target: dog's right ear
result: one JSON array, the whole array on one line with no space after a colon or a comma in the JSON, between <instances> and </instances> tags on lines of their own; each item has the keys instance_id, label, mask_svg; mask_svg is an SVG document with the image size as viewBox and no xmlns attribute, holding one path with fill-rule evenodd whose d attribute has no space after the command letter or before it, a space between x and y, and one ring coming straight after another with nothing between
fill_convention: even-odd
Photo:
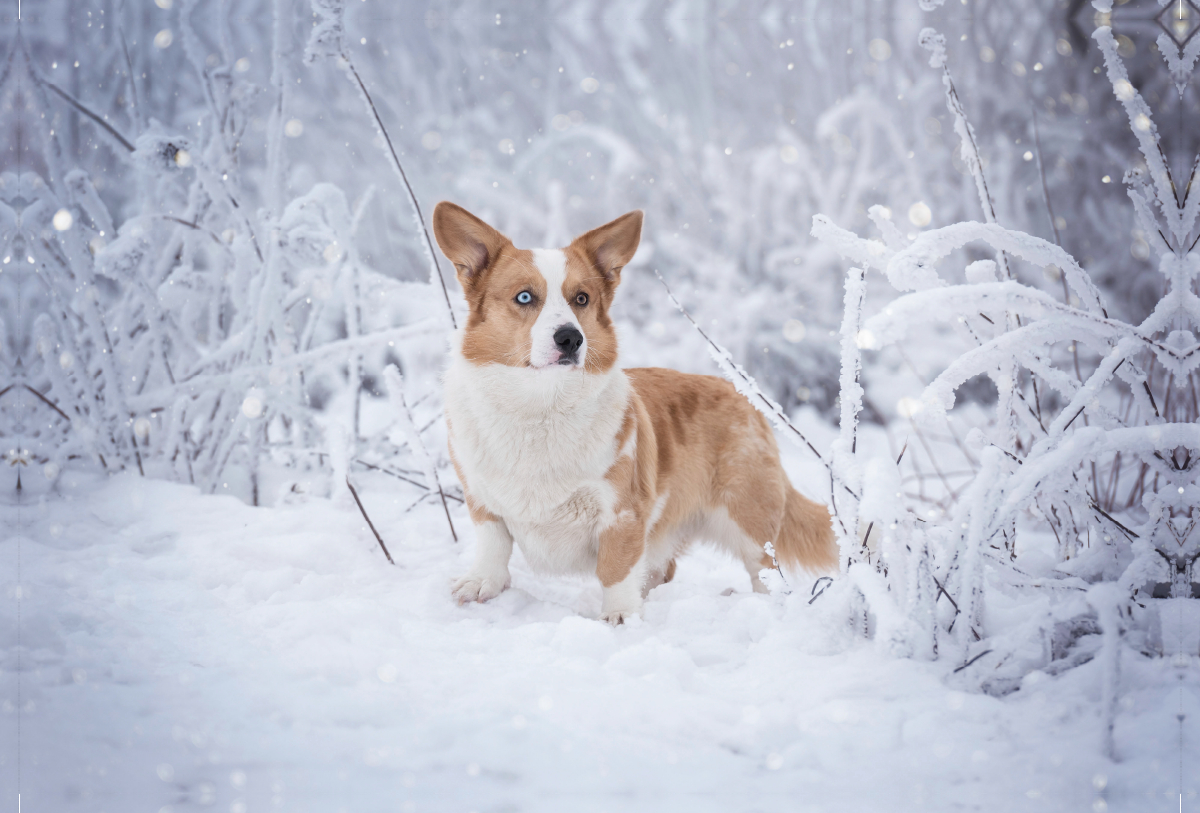
<instances>
[{"instance_id":1,"label":"dog's right ear","mask_svg":"<svg viewBox=\"0 0 1200 813\"><path fill-rule=\"evenodd\" d=\"M494 263L504 247L511 244L508 238L486 223L458 205L443 200L435 206L432 220L435 237L442 251L455 266L459 281L465 292L470 290L490 265Z\"/></svg>"}]
</instances>

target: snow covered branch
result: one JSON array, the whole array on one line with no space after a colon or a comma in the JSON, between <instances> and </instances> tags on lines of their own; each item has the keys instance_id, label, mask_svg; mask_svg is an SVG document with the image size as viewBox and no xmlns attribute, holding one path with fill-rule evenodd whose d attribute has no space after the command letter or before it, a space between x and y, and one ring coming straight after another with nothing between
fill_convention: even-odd
<instances>
[{"instance_id":1,"label":"snow covered branch","mask_svg":"<svg viewBox=\"0 0 1200 813\"><path fill-rule=\"evenodd\" d=\"M1111 754L1113 701L1122 635L1131 627L1150 623L1147 602L1156 597L1190 596L1200 583L1195 493L1200 495L1200 437L1195 400L1171 396L1173 389L1194 387L1200 362L1200 300L1194 293L1196 234L1200 234L1200 199L1188 179L1173 179L1147 104L1132 86L1110 30L1102 25L1096 32L1113 90L1126 111L1147 169L1126 174L1130 198L1144 234L1163 236L1157 244L1166 292L1146 319L1134 325L1111 314L1088 272L1061 246L997 224L974 136L946 67L945 38L928 28L919 37L941 75L967 170L973 177L987 223L961 222L903 237L878 206L871 216L883 239L863 239L820 214L813 218L813 235L859 266L881 272L901 294L862 319L865 271L852 267L847 278L842 340L842 433L834 456L844 481L862 490L861 518L887 521L873 576L854 581L878 619L877 636L929 640L931 652L951 652L963 674L979 674L978 684L1004 690L1031 662L1014 654L1022 644L1014 636L990 641L985 608L995 581L1041 589L1052 583L1096 582L1083 603L1063 592L1027 632L1098 614L1103 635L1107 746ZM881 457L861 464L854 453L856 420L864 385L859 380L862 348L885 353L929 335L945 336L948 327L968 346L926 385L921 397L901 403L916 432L937 431L953 418L957 391L981 374L990 377L1000 395L989 421L973 430L966 442L977 451L964 484L946 494L947 507L920 518L914 504L901 498L901 480ZM964 284L948 285L965 247L981 243L995 252L1062 275L1068 294L1062 302L987 260L963 264ZM1035 580L1024 571L1048 531L1057 539L1055 564ZM1176 73L1196 58L1161 46L1168 65Z\"/></svg>"}]
</instances>

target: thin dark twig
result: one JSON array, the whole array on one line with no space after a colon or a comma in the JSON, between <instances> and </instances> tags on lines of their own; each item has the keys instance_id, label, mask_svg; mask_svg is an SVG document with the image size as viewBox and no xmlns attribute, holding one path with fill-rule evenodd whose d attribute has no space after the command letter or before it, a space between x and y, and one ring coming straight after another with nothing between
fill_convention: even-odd
<instances>
[{"instance_id":1,"label":"thin dark twig","mask_svg":"<svg viewBox=\"0 0 1200 813\"><path fill-rule=\"evenodd\" d=\"M1064 432L1073 422L1077 418L1083 413L1085 407L1080 407L1080 409L1076 412L1063 428Z\"/></svg>"},{"instance_id":2,"label":"thin dark twig","mask_svg":"<svg viewBox=\"0 0 1200 813\"><path fill-rule=\"evenodd\" d=\"M955 491L938 465L934 452L925 435L921 428L917 425L914 419L910 415L909 419L913 430L925 451L931 465L934 471L948 493L953 495Z\"/></svg>"},{"instance_id":3,"label":"thin dark twig","mask_svg":"<svg viewBox=\"0 0 1200 813\"><path fill-rule=\"evenodd\" d=\"M406 507L402 513L409 513L414 508L430 496L430 492L427 491Z\"/></svg>"},{"instance_id":4,"label":"thin dark twig","mask_svg":"<svg viewBox=\"0 0 1200 813\"><path fill-rule=\"evenodd\" d=\"M1040 142L1040 136L1036 106L1031 105L1034 136L1035 142L1035 155L1037 159L1037 166L1039 173L1044 202L1046 207L1054 239L1055 244L1061 246L1060 236L1053 211L1045 175Z\"/></svg>"},{"instance_id":5,"label":"thin dark twig","mask_svg":"<svg viewBox=\"0 0 1200 813\"><path fill-rule=\"evenodd\" d=\"M443 293L453 329L457 329L457 324L447 287L438 262L436 252L416 196L404 170L390 136L366 86L348 55L343 52L342 57L345 61L345 68L358 86L383 137L394 167L398 172L405 187L410 201L422 230L427 250Z\"/></svg>"},{"instance_id":6,"label":"thin dark twig","mask_svg":"<svg viewBox=\"0 0 1200 813\"><path fill-rule=\"evenodd\" d=\"M1145 391L1155 411L1155 417L1160 418L1162 417L1160 413L1148 382L1147 380L1143 379L1142 383Z\"/></svg>"},{"instance_id":7,"label":"thin dark twig","mask_svg":"<svg viewBox=\"0 0 1200 813\"><path fill-rule=\"evenodd\" d=\"M429 487L425 484L412 479L401 473L391 469L368 463L353 457L349 462L358 464L368 469L380 472L424 490L429 491ZM306 453L314 455L320 460L329 457L328 453L312 450L292 450L286 450L293 454ZM443 496L460 503L464 502L463 498L448 492L443 492Z\"/></svg>"},{"instance_id":8,"label":"thin dark twig","mask_svg":"<svg viewBox=\"0 0 1200 813\"><path fill-rule=\"evenodd\" d=\"M156 215L160 218L171 221L206 234L212 239L223 249L227 252L231 252L229 247L216 233L209 229L196 223L184 220L180 218L170 215Z\"/></svg>"},{"instance_id":9,"label":"thin dark twig","mask_svg":"<svg viewBox=\"0 0 1200 813\"><path fill-rule=\"evenodd\" d=\"M428 486L411 479L393 470L367 463L356 458L351 460L352 463L356 463L372 470L378 471L410 484L429 491ZM463 504L463 499L454 494L443 491L443 496Z\"/></svg>"},{"instance_id":10,"label":"thin dark twig","mask_svg":"<svg viewBox=\"0 0 1200 813\"><path fill-rule=\"evenodd\" d=\"M27 384L22 384L23 387L30 392L56 412L70 423L71 418L61 409L57 405L35 389ZM0 395L2 395L10 388L6 388Z\"/></svg>"},{"instance_id":11,"label":"thin dark twig","mask_svg":"<svg viewBox=\"0 0 1200 813\"><path fill-rule=\"evenodd\" d=\"M953 670L955 674L961 671L972 665L986 655L992 652L992 649L988 649L981 653L962 665Z\"/></svg>"},{"instance_id":12,"label":"thin dark twig","mask_svg":"<svg viewBox=\"0 0 1200 813\"><path fill-rule=\"evenodd\" d=\"M444 490L439 483L437 486L437 491L441 499L447 521L451 531L454 542L458 542L459 541L449 513L448 505L446 501L446 495Z\"/></svg>"},{"instance_id":13,"label":"thin dark twig","mask_svg":"<svg viewBox=\"0 0 1200 813\"><path fill-rule=\"evenodd\" d=\"M1140 538L1138 534L1130 529L1114 518L1106 511L1094 503L1091 506L1092 508L1111 522L1131 538Z\"/></svg>"},{"instance_id":14,"label":"thin dark twig","mask_svg":"<svg viewBox=\"0 0 1200 813\"><path fill-rule=\"evenodd\" d=\"M789 587L787 580L784 576L781 568L775 554L774 545L768 542L766 547L764 548L771 558L774 568L779 574L781 579L784 583L785 587Z\"/></svg>"},{"instance_id":15,"label":"thin dark twig","mask_svg":"<svg viewBox=\"0 0 1200 813\"><path fill-rule=\"evenodd\" d=\"M59 95L64 100L107 132L114 138L130 153L135 152L135 146L118 131L99 116L49 80L38 77L39 81Z\"/></svg>"},{"instance_id":16,"label":"thin dark twig","mask_svg":"<svg viewBox=\"0 0 1200 813\"><path fill-rule=\"evenodd\" d=\"M356 490L350 480L349 476L346 476L346 483L359 509L383 551L389 563L396 565L383 540L366 511L362 503Z\"/></svg>"},{"instance_id":17,"label":"thin dark twig","mask_svg":"<svg viewBox=\"0 0 1200 813\"><path fill-rule=\"evenodd\" d=\"M118 23L117 30L120 41L126 69L126 76L131 94L130 107L133 112L132 117L137 126L141 127L141 111L138 92L133 70L132 61L130 57L127 43L122 26ZM117 10L118 20L123 13L124 9L123 1Z\"/></svg>"},{"instance_id":18,"label":"thin dark twig","mask_svg":"<svg viewBox=\"0 0 1200 813\"><path fill-rule=\"evenodd\" d=\"M812 596L808 602L810 605L825 592L825 591L833 582L832 577L826 576L821 576L814 583L811 592ZM828 582L822 587L820 591L817 591L817 585L823 581Z\"/></svg>"},{"instance_id":19,"label":"thin dark twig","mask_svg":"<svg viewBox=\"0 0 1200 813\"><path fill-rule=\"evenodd\" d=\"M139 473L143 477L145 477L145 473L135 431L131 431L130 436L132 447L134 451ZM253 503L257 506L257 500Z\"/></svg>"},{"instance_id":20,"label":"thin dark twig","mask_svg":"<svg viewBox=\"0 0 1200 813\"><path fill-rule=\"evenodd\" d=\"M953 598L944 587L937 579L936 576L931 575L937 587L938 587L939 593L947 598L953 606L955 611L956 616L961 612L957 604Z\"/></svg>"}]
</instances>

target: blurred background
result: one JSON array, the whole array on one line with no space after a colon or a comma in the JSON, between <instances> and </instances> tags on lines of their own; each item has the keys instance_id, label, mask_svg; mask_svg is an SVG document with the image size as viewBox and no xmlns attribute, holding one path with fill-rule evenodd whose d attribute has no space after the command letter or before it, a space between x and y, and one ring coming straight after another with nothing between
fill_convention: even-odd
<instances>
[{"instance_id":1,"label":"blurred background","mask_svg":"<svg viewBox=\"0 0 1200 813\"><path fill-rule=\"evenodd\" d=\"M445 297L431 280L424 237L371 109L385 128L424 214L443 198L467 207L525 246L555 246L632 208L647 211L643 243L616 306L625 363L715 372L703 342L672 307L651 271L657 269L705 330L732 353L783 406L835 420L842 289L847 263L809 236L814 213L862 235L874 234L865 210L880 203L904 233L983 217L946 105L942 76L916 41L923 26L947 36L951 77L974 129L999 224L1061 243L1092 274L1115 314L1137 323L1151 310L1163 287L1120 180L1136 163L1136 146L1089 34L1103 16L1081 0L952 0L926 13L915 0L827 2L347 2L338 56L304 53L319 16L306 1L40 0L11 4L2 29L0 207L4 261L0 287L2 430L50 480L71 460L139 468L268 501L291 481L257 485L263 449L282 467L323 466L322 415L342 415L358 452L384 443L372 406L382 404L381 368L399 361L417 399L434 392L445 345ZM1165 29L1184 42L1196 24L1190 4L1164 23L1157 2L1118 2L1110 17L1132 79L1153 107L1170 160L1195 153L1197 131L1184 125L1196 96L1177 94L1154 41ZM955 352L933 345L867 354L865 420L885 427ZM394 333L281 370L279 359L329 343L421 323L403 342ZM1056 271L1013 264L1018 279L1064 296ZM960 392L959 401L994 401L995 388L982 376ZM895 293L874 271L868 278L867 312ZM451 301L459 298L451 267L439 257ZM437 418L434 394L418 424ZM370 104L359 93L346 64L362 79Z\"/></svg>"}]
</instances>

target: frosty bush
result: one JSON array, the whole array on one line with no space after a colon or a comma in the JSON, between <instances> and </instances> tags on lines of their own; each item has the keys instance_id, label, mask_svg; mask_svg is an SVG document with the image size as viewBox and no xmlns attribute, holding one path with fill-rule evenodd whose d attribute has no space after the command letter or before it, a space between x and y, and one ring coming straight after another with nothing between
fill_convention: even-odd
<instances>
[{"instance_id":1,"label":"frosty bush","mask_svg":"<svg viewBox=\"0 0 1200 813\"><path fill-rule=\"evenodd\" d=\"M505 8L501 27L490 4L462 3L453 15L432 7L420 22L368 30L343 3L257 0L231 4L118 4L100 25L66 0L46 0L18 36L0 32L6 55L0 87L17 120L19 154L0 184L0 224L7 269L0 281L0 310L5 318L0 433L12 442L13 472L29 474L35 464L54 481L70 462L172 477L254 501L325 486L334 423L354 442L351 458L423 484L423 475L382 406L381 374L388 361L400 361L420 429L440 433L435 382L450 295L443 287L415 202L453 196L528 243L557 244L619 210L642 206L656 225L644 248L705 322L720 317L719 332L785 409L807 402L829 414L836 392L837 355L828 335L839 273L833 251L811 245L801 224L818 209L855 226L870 195L920 196L954 212L954 170L932 179L908 159L937 82L901 64L882 72L866 46L878 33L819 20L809 29L793 15L764 15L762 29L731 30L721 20L675 15L650 21L632 1L607 4L601 24L620 36L592 37L567 15L541 14L533 26ZM622 295L629 362L688 366L687 340L664 330L668 310L636 283ZM805 79L846 49L861 54L863 77L837 76L815 85ZM879 101L900 95L913 100L914 116L896 116ZM789 314L768 306L780 295L796 303Z\"/></svg>"},{"instance_id":2,"label":"frosty bush","mask_svg":"<svg viewBox=\"0 0 1200 813\"><path fill-rule=\"evenodd\" d=\"M860 266L847 278L842 343L842 422L834 454L835 472L862 500L835 491L839 513L855 519L841 535L842 557L882 643L898 653L955 658L961 678L994 692L1012 691L1030 670L1058 671L1100 655L1104 658L1110 729L1120 642L1148 653L1171 654L1177 644L1159 623L1160 600L1198 598L1200 426L1197 422L1200 304L1194 289L1199 256L1193 251L1200 231L1200 201L1191 185L1171 176L1150 108L1130 81L1110 28L1102 24L1095 33L1116 98L1122 102L1143 163L1124 176L1139 228L1151 237L1164 292L1146 319L1135 325L1114 316L1084 268L1057 244L997 224L969 124L946 71L947 98L987 222L962 222L904 237L879 205L869 212L883 239L861 239L824 216L814 217L812 234ZM859 371L861 353L952 336L969 347L935 377L919 398L902 401L900 412L912 418L909 444L924 443L943 431L942 466L954 455L972 473L960 486L943 477L944 488L936 505L905 494L906 463L859 450L855 428L862 405ZM955 426L979 411L953 414L956 390L981 374L991 380L999 394L990 420L977 423L960 444ZM880 271L901 294L864 319L865 269ZM984 245L993 257L965 263L965 283L949 284L940 269ZM945 40L930 28L920 33L934 67L946 70ZM1021 278L1044 271L1065 284L1059 298ZM1157 43L1170 66L1183 57L1164 34ZM1024 619L1015 625L990 619L1012 615L1014 605Z\"/></svg>"},{"instance_id":3,"label":"frosty bush","mask_svg":"<svg viewBox=\"0 0 1200 813\"><path fill-rule=\"evenodd\" d=\"M287 118L296 77L287 44L293 4L278 1L272 9L277 27L269 88L258 87L244 77L230 38L228 6L198 26L196 4L185 4L177 18L183 53L174 66L190 81L193 125L179 130L153 119L139 106L138 79L127 75L130 136L44 75L23 47L12 50L6 76L44 112L55 99L66 102L97 128L137 188L123 197L135 211L120 222L102 200L88 171L64 168L55 116L28 116L39 152L23 172L3 178L20 205L20 218L4 206L4 262L20 268L15 287L32 317L32 347L10 336L16 358L5 359L9 385L35 398L8 431L25 439L22 464L39 463L52 481L72 459L91 459L109 471L130 468L240 495L258 504L266 476L275 492L301 488L309 472L321 473L333 426L346 428L353 456L368 447L389 460L401 451L387 440L388 426L362 427L363 394L387 363L403 361L410 341L445 331L448 323L444 288L433 297L428 285L400 282L375 270L359 253L360 223L377 198L370 186L353 205L336 185L318 182L300 196L287 196L290 164L283 139L297 126ZM393 473L423 485L401 456ZM250 126L264 111L263 96L268 96L266 127Z\"/></svg>"}]
</instances>

